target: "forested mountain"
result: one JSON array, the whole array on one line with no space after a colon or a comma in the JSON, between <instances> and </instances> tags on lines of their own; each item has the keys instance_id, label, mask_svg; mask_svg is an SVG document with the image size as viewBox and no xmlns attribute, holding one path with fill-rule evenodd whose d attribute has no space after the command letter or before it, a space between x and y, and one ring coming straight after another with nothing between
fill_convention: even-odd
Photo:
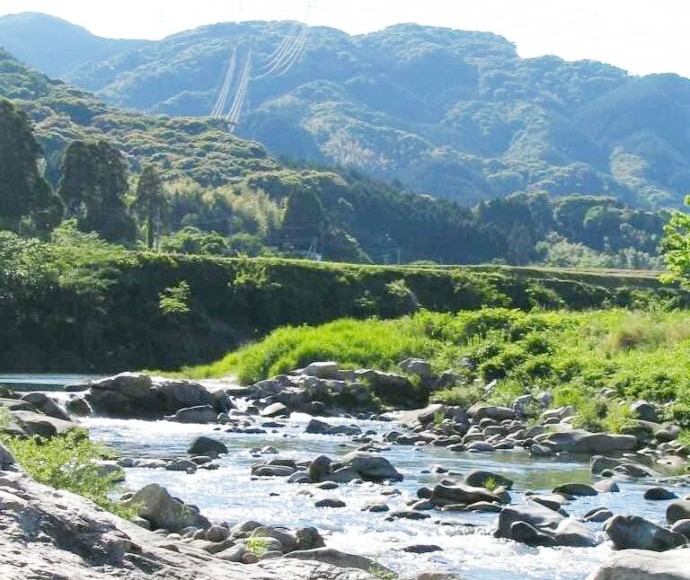
<instances>
[{"instance_id":1,"label":"forested mountain","mask_svg":"<svg viewBox=\"0 0 690 580\"><path fill-rule=\"evenodd\" d=\"M545 193L520 193L484 202L471 209L447 199L416 194L372 179L353 169L333 169L294 164L282 164L270 157L260 144L229 135L222 120L125 113L104 104L90 94L31 70L6 53L0 53L0 97L6 97L30 115L48 183L61 197L66 217L74 217L83 231L95 231L110 240L133 240L133 217L140 219L142 238L152 245L151 215L142 210L141 181L135 188L135 174L151 174L151 168L162 177L165 187L165 219L159 215L162 249L184 253L309 255L344 261L389 263L431 260L441 263L474 263L492 261L516 264L543 263L558 265L649 268L659 266L656 250L667 217L663 212L635 209L609 196L550 196ZM45 211L49 193L43 186L28 194L47 201L42 206L14 212L19 218ZM36 148L23 138L13 145L14 131L1 143L9 158L14 148ZM100 182L113 186L110 201L94 198ZM151 200L162 194L155 175L151 181ZM11 107L0 115L13 128L15 116ZM24 182L38 184L34 169ZM102 218L103 211L118 216L115 221ZM99 204L89 211L89 199ZM2 195L15 196L12 188Z\"/></svg>"},{"instance_id":2,"label":"forested mountain","mask_svg":"<svg viewBox=\"0 0 690 580\"><path fill-rule=\"evenodd\" d=\"M612 66L592 61L567 62L555 57L521 59L510 41L492 34L401 24L376 33L354 37L330 28L304 29L292 22L260 22L217 24L174 35L160 41L130 45L117 40L103 53L88 48L99 40L62 21L24 14L21 35L15 34L6 19L0 19L0 43L44 71L55 53L52 45L34 40L49 29L71 46L82 46L81 57L61 62L60 78L95 91L106 103L150 113L207 116L213 110L231 59L236 64L229 94L228 109L247 61L249 79L236 133L263 142L271 153L333 165L354 167L373 177L389 181L396 179L410 190L449 197L467 205L521 191L541 190L553 194L605 194L641 207L678 206L690 188L690 81L674 75L632 76Z\"/></svg>"}]
</instances>

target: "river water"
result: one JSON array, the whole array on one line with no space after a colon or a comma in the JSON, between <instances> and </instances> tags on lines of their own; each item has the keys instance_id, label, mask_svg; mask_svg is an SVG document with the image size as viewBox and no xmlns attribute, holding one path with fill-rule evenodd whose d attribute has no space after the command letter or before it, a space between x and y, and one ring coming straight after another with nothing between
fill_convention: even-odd
<instances>
[{"instance_id":1,"label":"river water","mask_svg":"<svg viewBox=\"0 0 690 580\"><path fill-rule=\"evenodd\" d=\"M356 447L347 437L305 434L308 415L293 414L286 427L257 435L229 433L212 426L95 418L84 419L93 439L112 446L124 456L141 457L185 456L187 447L196 436L207 435L225 442L230 452L220 458L218 471L199 470L194 474L162 470L128 469L125 486L133 491L149 483L159 483L186 502L196 504L211 521L234 523L250 519L266 524L291 527L316 526L330 547L372 558L407 577L423 572L454 572L467 579L516 580L520 579L567 580L583 579L612 553L607 541L594 548L533 548L491 536L498 514L425 512L432 516L424 521L386 520L387 514L360 511L366 504L387 502L392 511L405 508L420 486L432 486L445 476L452 478L476 468L495 471L513 479L512 503L521 503L526 490L545 492L564 482L592 482L587 464L580 459L532 459L526 452L502 451L489 454L454 453L438 447L393 446L383 454L406 478L390 486L366 483L341 485L337 490L323 491L308 485L288 484L284 478L250 479L250 466L259 460L252 451L270 445L278 450L282 458L311 459L323 454L336 459ZM652 484L622 481L621 492L581 498L565 506L570 515L580 516L597 506L607 507L615 514L635 514L663 524L667 502L644 501L643 492ZM415 544L436 544L442 551L421 555L404 552L402 548ZM313 502L325 497L341 499L347 504L345 508L315 508ZM360 428L381 434L396 426L390 423L358 422ZM438 464L449 470L450 474L429 473ZM673 488L679 496L690 494L690 487ZM604 539L602 524L589 524ZM327 419L331 424L353 422L348 419ZM393 489L400 490L398 495L388 495Z\"/></svg>"}]
</instances>

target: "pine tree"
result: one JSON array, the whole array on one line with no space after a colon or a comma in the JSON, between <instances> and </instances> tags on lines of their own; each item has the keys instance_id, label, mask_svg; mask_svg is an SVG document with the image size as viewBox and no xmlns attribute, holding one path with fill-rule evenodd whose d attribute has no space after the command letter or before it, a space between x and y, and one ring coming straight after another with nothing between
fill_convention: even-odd
<instances>
[{"instance_id":1,"label":"pine tree","mask_svg":"<svg viewBox=\"0 0 690 580\"><path fill-rule=\"evenodd\" d=\"M39 171L37 162L43 151L34 137L30 121L27 115L6 100L0 100L0 227L17 231L21 222L27 220L32 228L39 231L49 230L60 221L62 210L60 200L52 194L50 187Z\"/></svg>"},{"instance_id":2,"label":"pine tree","mask_svg":"<svg viewBox=\"0 0 690 580\"><path fill-rule=\"evenodd\" d=\"M95 231L107 241L125 243L132 242L136 237L136 227L126 208L124 196L128 189L126 164L121 153L108 142L103 140L96 142L74 141L67 149L62 167L62 177L59 188L59 193L65 204L68 216L76 218L79 229L86 232Z\"/></svg>"},{"instance_id":3,"label":"pine tree","mask_svg":"<svg viewBox=\"0 0 690 580\"><path fill-rule=\"evenodd\" d=\"M143 169L138 182L133 208L140 222L145 224L146 231L147 247L152 250L156 242L167 222L169 205L165 195L161 179L154 166L149 165Z\"/></svg>"}]
</instances>

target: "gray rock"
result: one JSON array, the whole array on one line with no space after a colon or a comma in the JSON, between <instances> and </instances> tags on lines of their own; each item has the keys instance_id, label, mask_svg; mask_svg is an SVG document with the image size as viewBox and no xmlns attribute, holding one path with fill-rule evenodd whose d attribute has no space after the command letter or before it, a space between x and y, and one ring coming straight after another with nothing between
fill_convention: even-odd
<instances>
[{"instance_id":1,"label":"gray rock","mask_svg":"<svg viewBox=\"0 0 690 580\"><path fill-rule=\"evenodd\" d=\"M514 410L506 407L491 406L484 403L476 403L467 410L468 415L478 422L485 418L489 418L497 421L510 420L515 418L516 414Z\"/></svg>"},{"instance_id":2,"label":"gray rock","mask_svg":"<svg viewBox=\"0 0 690 580\"><path fill-rule=\"evenodd\" d=\"M31 404L39 411L44 414L54 418L69 421L70 419L67 413L52 399L44 393L37 392L33 392L22 395L21 399Z\"/></svg>"},{"instance_id":3,"label":"gray rock","mask_svg":"<svg viewBox=\"0 0 690 580\"><path fill-rule=\"evenodd\" d=\"M15 464L15 460L14 457L8 448L0 440L0 470L4 470L9 468Z\"/></svg>"},{"instance_id":4,"label":"gray rock","mask_svg":"<svg viewBox=\"0 0 690 580\"><path fill-rule=\"evenodd\" d=\"M418 554L431 553L439 551L442 551L442 548L436 545L430 544L417 544L404 547L403 550L405 552Z\"/></svg>"},{"instance_id":5,"label":"gray rock","mask_svg":"<svg viewBox=\"0 0 690 580\"><path fill-rule=\"evenodd\" d=\"M390 511L389 505L378 503L376 504L369 504L363 507L361 511L366 511L374 513L384 513Z\"/></svg>"},{"instance_id":6,"label":"gray rock","mask_svg":"<svg viewBox=\"0 0 690 580\"><path fill-rule=\"evenodd\" d=\"M259 464L252 467L251 474L258 477L288 477L292 475L297 471L294 467L279 465L273 465Z\"/></svg>"},{"instance_id":7,"label":"gray rock","mask_svg":"<svg viewBox=\"0 0 690 580\"><path fill-rule=\"evenodd\" d=\"M636 549L658 551L665 551L685 544L686 540L683 535L672 532L638 516L625 516L617 515L610 519L605 527L605 531L613 543L614 549L619 550Z\"/></svg>"},{"instance_id":8,"label":"gray rock","mask_svg":"<svg viewBox=\"0 0 690 580\"><path fill-rule=\"evenodd\" d=\"M645 500L658 501L662 501L666 500L677 499L678 497L675 493L660 487L654 487L646 490L643 496Z\"/></svg>"},{"instance_id":9,"label":"gray rock","mask_svg":"<svg viewBox=\"0 0 690 580\"><path fill-rule=\"evenodd\" d=\"M690 519L690 500L686 499L687 500L682 500L671 503L667 508L666 517L669 524L673 524L679 520Z\"/></svg>"},{"instance_id":10,"label":"gray rock","mask_svg":"<svg viewBox=\"0 0 690 580\"><path fill-rule=\"evenodd\" d=\"M403 475L399 473L387 459L381 456L370 453L359 451L354 451L344 456L339 464L344 467L349 468L357 474L362 480L379 482L384 480L399 481L403 479Z\"/></svg>"},{"instance_id":11,"label":"gray rock","mask_svg":"<svg viewBox=\"0 0 690 580\"><path fill-rule=\"evenodd\" d=\"M290 412L287 406L280 402L276 402L266 407L260 411L260 416L265 417L272 418L280 416L289 416Z\"/></svg>"},{"instance_id":12,"label":"gray rock","mask_svg":"<svg viewBox=\"0 0 690 580\"><path fill-rule=\"evenodd\" d=\"M560 494L579 497L584 496L594 496L598 495L598 491L589 485L580 483L567 483L556 487L553 491L554 494Z\"/></svg>"},{"instance_id":13,"label":"gray rock","mask_svg":"<svg viewBox=\"0 0 690 580\"><path fill-rule=\"evenodd\" d=\"M600 506L599 508L595 508L589 512L582 518L584 522L602 523L613 517L613 513L609 510Z\"/></svg>"},{"instance_id":14,"label":"gray rock","mask_svg":"<svg viewBox=\"0 0 690 580\"><path fill-rule=\"evenodd\" d=\"M605 479L594 483L593 486L599 493L616 493L621 491L616 481L609 479Z\"/></svg>"},{"instance_id":15,"label":"gray rock","mask_svg":"<svg viewBox=\"0 0 690 580\"><path fill-rule=\"evenodd\" d=\"M499 515L498 526L494 536L498 537L524 541L525 538L530 542L544 542L535 545L559 545L577 547L584 547L596 545L596 539L586 526L573 518L567 517L557 512L535 503L525 505L505 507ZM514 526L517 521L526 524L538 532L538 536L534 535L534 531L522 525ZM550 544L542 535L547 536L554 542Z\"/></svg>"},{"instance_id":16,"label":"gray rock","mask_svg":"<svg viewBox=\"0 0 690 580\"><path fill-rule=\"evenodd\" d=\"M91 382L90 387L85 396L96 414L113 417L153 419L161 419L166 415L172 415L184 408L208 405L213 407L217 402L212 393L200 384L195 382L154 377L140 373L122 373L115 376ZM224 409L216 409L218 413Z\"/></svg>"},{"instance_id":17,"label":"gray rock","mask_svg":"<svg viewBox=\"0 0 690 580\"><path fill-rule=\"evenodd\" d=\"M331 361L326 362L314 362L310 364L303 370L303 374L323 379L338 379L338 363Z\"/></svg>"},{"instance_id":18,"label":"gray rock","mask_svg":"<svg viewBox=\"0 0 690 580\"><path fill-rule=\"evenodd\" d=\"M498 473L478 469L474 469L465 475L463 482L467 485L474 487L486 487L487 482L491 482L496 486L500 486L506 489L511 489L513 482L512 480Z\"/></svg>"},{"instance_id":19,"label":"gray rock","mask_svg":"<svg viewBox=\"0 0 690 580\"><path fill-rule=\"evenodd\" d=\"M355 425L343 425L333 426L326 422L315 419L311 419L307 425L305 432L312 434L337 435L345 435L352 436L362 434L362 429Z\"/></svg>"},{"instance_id":20,"label":"gray rock","mask_svg":"<svg viewBox=\"0 0 690 580\"><path fill-rule=\"evenodd\" d=\"M540 443L554 445L558 451L563 451L571 453L594 454L605 454L609 453L631 451L636 449L638 444L637 438L632 435L622 435L599 433L592 433L582 430L574 430L570 431L562 432L552 434Z\"/></svg>"},{"instance_id":21,"label":"gray rock","mask_svg":"<svg viewBox=\"0 0 690 580\"><path fill-rule=\"evenodd\" d=\"M69 414L74 416L81 417L85 417L90 416L93 412L92 408L86 400L82 397L75 397L67 400L65 404L66 409Z\"/></svg>"},{"instance_id":22,"label":"gray rock","mask_svg":"<svg viewBox=\"0 0 690 580\"><path fill-rule=\"evenodd\" d=\"M221 442L206 436L200 436L195 439L187 450L190 455L204 455L212 458L216 458L221 454L227 454L228 450L227 446Z\"/></svg>"},{"instance_id":23,"label":"gray rock","mask_svg":"<svg viewBox=\"0 0 690 580\"><path fill-rule=\"evenodd\" d=\"M403 372L416 376L423 380L428 380L432 378L432 368L430 363L418 358L407 358L400 362L399 366Z\"/></svg>"},{"instance_id":24,"label":"gray rock","mask_svg":"<svg viewBox=\"0 0 690 580\"><path fill-rule=\"evenodd\" d=\"M614 553L604 565L590 575L586 580L690 580L690 550L676 549L660 553L652 551L638 550L626 550Z\"/></svg>"},{"instance_id":25,"label":"gray rock","mask_svg":"<svg viewBox=\"0 0 690 580\"><path fill-rule=\"evenodd\" d=\"M682 519L684 520L679 520L674 523L671 527L672 532L681 534L685 536L686 538L690 539L690 519Z\"/></svg>"},{"instance_id":26,"label":"gray rock","mask_svg":"<svg viewBox=\"0 0 690 580\"><path fill-rule=\"evenodd\" d=\"M218 414L211 405L203 405L193 407L183 408L179 410L173 415L165 416L165 420L176 422L190 424L203 424L216 423Z\"/></svg>"},{"instance_id":27,"label":"gray rock","mask_svg":"<svg viewBox=\"0 0 690 580\"><path fill-rule=\"evenodd\" d=\"M318 549L295 551L285 556L286 558L293 559L309 560L326 563L341 568L353 568L366 571L377 570L385 571L391 574L391 571L381 566L369 558L345 553L333 549L325 548L316 548Z\"/></svg>"},{"instance_id":28,"label":"gray rock","mask_svg":"<svg viewBox=\"0 0 690 580\"><path fill-rule=\"evenodd\" d=\"M499 496L484 488L471 486L462 484L448 485L441 483L433 488L431 497L428 499L433 505L440 506L448 505L452 504L469 505L479 502L500 502Z\"/></svg>"},{"instance_id":29,"label":"gray rock","mask_svg":"<svg viewBox=\"0 0 690 580\"><path fill-rule=\"evenodd\" d=\"M341 500L333 498L325 498L315 502L315 507L341 508L346 507L346 503Z\"/></svg>"},{"instance_id":30,"label":"gray rock","mask_svg":"<svg viewBox=\"0 0 690 580\"><path fill-rule=\"evenodd\" d=\"M28 436L37 436L49 438L65 434L72 430L79 428L81 426L76 423L55 418L45 415L29 411L20 410L18 411L11 411L11 417L15 424Z\"/></svg>"},{"instance_id":31,"label":"gray rock","mask_svg":"<svg viewBox=\"0 0 690 580\"><path fill-rule=\"evenodd\" d=\"M308 474L312 482L316 483L330 479L332 471L331 468L332 459L322 455L313 460L308 467Z\"/></svg>"},{"instance_id":32,"label":"gray rock","mask_svg":"<svg viewBox=\"0 0 690 580\"><path fill-rule=\"evenodd\" d=\"M630 404L630 411L632 415L643 421L647 421L653 423L658 423L658 417L656 407L647 401L640 400Z\"/></svg>"},{"instance_id":33,"label":"gray rock","mask_svg":"<svg viewBox=\"0 0 690 580\"><path fill-rule=\"evenodd\" d=\"M124 504L128 506L138 507L138 514L152 523L155 528L161 528L175 532L187 527L192 526L205 529L210 527L210 522L195 510L181 501L171 496L166 489L156 484L150 484L139 490L128 500Z\"/></svg>"}]
</instances>

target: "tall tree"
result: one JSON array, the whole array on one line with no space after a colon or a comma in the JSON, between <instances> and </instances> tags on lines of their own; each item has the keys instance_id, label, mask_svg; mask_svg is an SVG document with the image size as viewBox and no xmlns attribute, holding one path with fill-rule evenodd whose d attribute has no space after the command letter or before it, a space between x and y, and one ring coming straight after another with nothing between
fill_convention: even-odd
<instances>
[{"instance_id":1,"label":"tall tree","mask_svg":"<svg viewBox=\"0 0 690 580\"><path fill-rule=\"evenodd\" d=\"M58 191L65 204L69 216L77 218L77 225L81 231L97 231L106 241L125 243L134 241L136 237L136 227L133 220L128 214L124 200L124 196L128 189L126 164L121 153L107 141L102 140L97 142L73 141L67 149L62 166L62 177Z\"/></svg>"},{"instance_id":2,"label":"tall tree","mask_svg":"<svg viewBox=\"0 0 690 580\"><path fill-rule=\"evenodd\" d=\"M154 166L148 165L143 169L138 182L133 208L140 222L145 224L146 231L147 247L152 250L166 224L168 213L168 201L166 197L161 179Z\"/></svg>"},{"instance_id":3,"label":"tall tree","mask_svg":"<svg viewBox=\"0 0 690 580\"><path fill-rule=\"evenodd\" d=\"M53 195L49 186L39 171L37 162L42 153L41 147L34 138L30 121L27 115L7 100L0 100L0 228L16 230L24 218L28 219L32 227L40 231L49 229L60 221L61 213L60 199Z\"/></svg>"}]
</instances>

